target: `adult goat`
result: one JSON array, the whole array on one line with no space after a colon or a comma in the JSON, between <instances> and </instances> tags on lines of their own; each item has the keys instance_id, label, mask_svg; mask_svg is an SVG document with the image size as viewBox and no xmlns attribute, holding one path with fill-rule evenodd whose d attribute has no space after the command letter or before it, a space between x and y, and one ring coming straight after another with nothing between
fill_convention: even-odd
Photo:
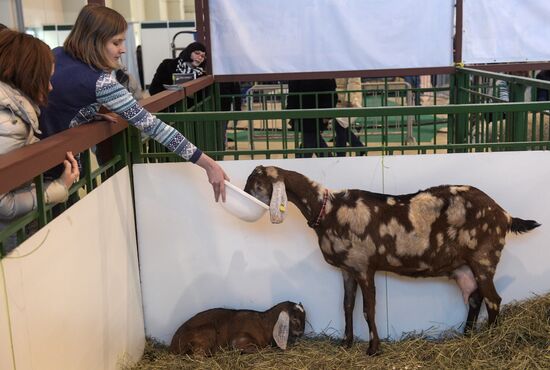
<instances>
[{"instance_id":1,"label":"adult goat","mask_svg":"<svg viewBox=\"0 0 550 370\"><path fill-rule=\"evenodd\" d=\"M498 316L501 299L494 286L493 279L507 232L523 233L540 225L536 222L512 217L487 195L474 187L463 185L455 186L447 185L434 187L412 194L393 196L357 190L332 191L296 172L274 167L257 166L249 177L244 190L270 206L271 221L276 224L283 221L288 200L295 204L317 234L320 247L326 262L341 269L344 281L345 345L351 346L353 339L352 316L357 286L361 288L363 299L363 310L370 332L370 341L367 353L371 356L379 351L379 338L375 322L375 294L374 275L376 271L388 271L407 276L418 277L446 276L455 279L469 307L465 328L465 333L474 327L483 299L487 307L489 324L493 324Z\"/></svg>"}]
</instances>

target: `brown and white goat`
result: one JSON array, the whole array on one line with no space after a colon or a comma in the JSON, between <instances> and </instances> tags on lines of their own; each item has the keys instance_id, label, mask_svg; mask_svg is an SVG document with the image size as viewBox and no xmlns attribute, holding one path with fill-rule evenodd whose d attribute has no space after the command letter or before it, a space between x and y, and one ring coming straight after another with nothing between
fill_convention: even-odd
<instances>
[{"instance_id":1,"label":"brown and white goat","mask_svg":"<svg viewBox=\"0 0 550 370\"><path fill-rule=\"evenodd\" d=\"M252 353L270 345L275 345L284 350L287 348L288 343L293 343L297 337L303 336L305 325L305 311L302 305L286 301L278 304L266 311L262 312L250 310L239 310L220 308L211 309L197 314L180 326L172 338L170 349L173 353L184 354L210 355L222 348L239 350L243 353Z\"/></svg>"},{"instance_id":2,"label":"brown and white goat","mask_svg":"<svg viewBox=\"0 0 550 370\"><path fill-rule=\"evenodd\" d=\"M325 259L328 263L341 269L344 281L345 345L351 346L353 339L352 316L357 286L361 289L363 297L363 312L370 331L370 341L367 353L371 355L379 352L379 338L375 322L375 293L374 276L376 271L389 271L397 274L415 277L446 276L456 280L469 307L465 328L465 333L474 327L483 299L488 311L488 323L493 324L498 316L501 299L494 286L493 279L507 232L523 233L540 225L536 222L513 218L485 193L471 186L437 186L412 194L393 196L358 190L331 191L299 173L275 167L257 166L249 177L244 190L270 206L271 222L278 223L284 219L287 199L296 205L318 236L319 245Z\"/></svg>"}]
</instances>

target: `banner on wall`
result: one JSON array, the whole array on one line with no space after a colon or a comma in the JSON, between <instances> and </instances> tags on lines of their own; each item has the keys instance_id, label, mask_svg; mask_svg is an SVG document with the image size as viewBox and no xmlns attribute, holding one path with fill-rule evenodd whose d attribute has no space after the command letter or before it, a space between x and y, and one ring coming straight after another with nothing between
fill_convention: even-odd
<instances>
[{"instance_id":1,"label":"banner on wall","mask_svg":"<svg viewBox=\"0 0 550 370\"><path fill-rule=\"evenodd\" d=\"M462 58L464 63L492 63L517 62L550 61L550 1L546 0L464 0L463 33L463 39Z\"/></svg>"},{"instance_id":2,"label":"banner on wall","mask_svg":"<svg viewBox=\"0 0 550 370\"><path fill-rule=\"evenodd\" d=\"M213 73L220 75L336 71L408 68L447 67L453 65L452 45L454 14L454 0L342 0L209 0Z\"/></svg>"}]
</instances>

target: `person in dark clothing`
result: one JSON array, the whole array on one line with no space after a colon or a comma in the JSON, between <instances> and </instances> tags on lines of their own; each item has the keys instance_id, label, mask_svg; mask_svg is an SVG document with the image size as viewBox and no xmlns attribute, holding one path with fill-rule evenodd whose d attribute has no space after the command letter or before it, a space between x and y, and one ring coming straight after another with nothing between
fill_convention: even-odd
<instances>
[{"instance_id":1,"label":"person in dark clothing","mask_svg":"<svg viewBox=\"0 0 550 370\"><path fill-rule=\"evenodd\" d=\"M221 94L220 103L220 110L223 111L241 111L242 100L241 95L241 87L239 82L223 82L219 84L220 96ZM224 134L224 145L227 149L227 133L228 121L222 121L222 125Z\"/></svg>"},{"instance_id":2,"label":"person in dark clothing","mask_svg":"<svg viewBox=\"0 0 550 370\"><path fill-rule=\"evenodd\" d=\"M143 61L142 46L138 45L136 49L137 67L138 67L139 81L141 89L143 90L145 86L144 79L143 65Z\"/></svg>"},{"instance_id":3,"label":"person in dark clothing","mask_svg":"<svg viewBox=\"0 0 550 370\"><path fill-rule=\"evenodd\" d=\"M536 100L539 101L546 101L550 100L549 91L548 89L543 89L537 88L537 93ZM542 70L536 75L536 79L547 80L545 81L550 81L550 70Z\"/></svg>"},{"instance_id":4,"label":"person in dark clothing","mask_svg":"<svg viewBox=\"0 0 550 370\"><path fill-rule=\"evenodd\" d=\"M318 79L314 80L301 80L289 81L288 87L289 89L289 95L287 99L286 109L305 109L328 108L334 108L337 100L335 92L336 88L336 83L334 79ZM327 144L320 134L327 126L328 119L312 118L306 119L295 119L291 120L290 124L297 134L300 130L303 135L303 139L302 148L326 148ZM295 93L311 93L314 92L327 92L319 94L306 94L300 95ZM302 156L309 159L313 155L309 153ZM325 155L317 153L317 157Z\"/></svg>"},{"instance_id":5,"label":"person in dark clothing","mask_svg":"<svg viewBox=\"0 0 550 370\"><path fill-rule=\"evenodd\" d=\"M220 82L220 94L222 97L220 101L220 111L232 111L232 104L234 105L233 110L240 111L241 103L242 103L240 82ZM233 96L226 96L231 95Z\"/></svg>"},{"instance_id":6,"label":"person in dark clothing","mask_svg":"<svg viewBox=\"0 0 550 370\"><path fill-rule=\"evenodd\" d=\"M412 89L414 90L412 94L413 94L414 98L414 103L416 106L421 105L421 95L416 89L420 88L421 87L420 76L416 75L412 76L405 76L404 79L407 83L409 83Z\"/></svg>"},{"instance_id":7,"label":"person in dark clothing","mask_svg":"<svg viewBox=\"0 0 550 370\"><path fill-rule=\"evenodd\" d=\"M157 69L150 86L149 89L150 94L152 95L165 90L164 85L169 85L173 84L173 73L192 74L194 79L203 76L205 73L206 57L206 48L201 42L193 42L186 47L176 59L166 59L161 62Z\"/></svg>"}]
</instances>

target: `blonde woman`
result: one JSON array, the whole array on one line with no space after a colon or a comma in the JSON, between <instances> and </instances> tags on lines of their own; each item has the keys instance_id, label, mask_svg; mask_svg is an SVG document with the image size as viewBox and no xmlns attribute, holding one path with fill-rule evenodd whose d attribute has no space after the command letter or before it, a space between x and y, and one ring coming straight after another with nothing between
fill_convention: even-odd
<instances>
[{"instance_id":1,"label":"blonde woman","mask_svg":"<svg viewBox=\"0 0 550 370\"><path fill-rule=\"evenodd\" d=\"M55 58L55 72L52 78L52 83L55 88L48 97L49 103L40 118L40 125L46 137L75 126L92 121L98 117L99 108L103 106L118 114L145 134L163 145L173 152L203 168L207 172L208 179L213 188L216 202L220 196L225 202L225 193L224 180L229 179L224 171L215 161L205 154L177 130L161 121L144 109L116 79L112 72L120 67L119 61L122 54L126 52L124 44L127 23L123 16L114 10L97 4L88 4L81 10L71 31L63 46L53 50Z\"/></svg>"}]
</instances>

